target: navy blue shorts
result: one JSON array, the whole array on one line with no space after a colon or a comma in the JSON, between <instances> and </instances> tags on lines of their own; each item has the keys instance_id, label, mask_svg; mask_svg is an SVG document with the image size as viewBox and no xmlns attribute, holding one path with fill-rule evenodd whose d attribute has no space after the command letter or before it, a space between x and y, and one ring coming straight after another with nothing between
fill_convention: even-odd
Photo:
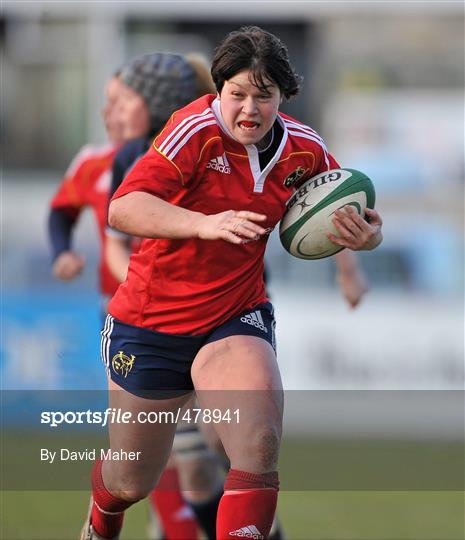
<instances>
[{"instance_id":1,"label":"navy blue shorts","mask_svg":"<svg viewBox=\"0 0 465 540\"><path fill-rule=\"evenodd\" d=\"M249 335L265 339L275 350L275 320L271 303L264 303L244 312L206 334L195 336L167 334L138 327L124 323L108 314L101 335L101 357L108 374L115 383L134 395L155 399L161 399L184 394L192 390L191 366L198 352L204 345L232 335Z\"/></svg>"}]
</instances>

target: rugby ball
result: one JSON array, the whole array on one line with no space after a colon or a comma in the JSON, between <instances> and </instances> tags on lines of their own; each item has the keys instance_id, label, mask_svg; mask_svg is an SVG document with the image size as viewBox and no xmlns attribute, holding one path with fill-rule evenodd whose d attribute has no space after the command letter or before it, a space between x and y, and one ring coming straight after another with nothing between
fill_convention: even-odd
<instances>
[{"instance_id":1,"label":"rugby ball","mask_svg":"<svg viewBox=\"0 0 465 540\"><path fill-rule=\"evenodd\" d=\"M291 255L304 259L318 259L331 256L344 248L333 243L326 237L327 233L339 234L332 222L334 212L346 205L351 205L363 218L365 214L365 208L374 208L375 200L375 191L371 180L363 173L354 169L342 168L327 171L311 178L300 187L287 202L287 209L280 223L280 239L283 246Z\"/></svg>"}]
</instances>

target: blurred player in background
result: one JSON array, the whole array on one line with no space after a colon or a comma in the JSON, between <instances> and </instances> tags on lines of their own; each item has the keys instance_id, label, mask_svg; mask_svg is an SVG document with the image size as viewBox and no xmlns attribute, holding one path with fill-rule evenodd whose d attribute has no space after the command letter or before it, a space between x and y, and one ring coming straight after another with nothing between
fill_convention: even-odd
<instances>
[{"instance_id":1,"label":"blurred player in background","mask_svg":"<svg viewBox=\"0 0 465 540\"><path fill-rule=\"evenodd\" d=\"M135 164L112 199L109 215L109 224L128 234L144 237L140 250L131 258L127 279L112 299L102 336L103 359L108 372L111 406L134 412L176 412L189 400L195 387L203 411L231 412L240 404L240 420L224 420L215 426L231 462L218 512L217 539L222 540L238 537L268 538L276 506L279 486L277 464L282 427L283 401L282 386L275 353L273 308L265 295L263 258L269 231L279 222L293 188L285 186L283 180L298 164L308 168L308 177L338 166L315 131L278 111L281 100L298 94L299 85L284 46L276 37L254 26L230 34L216 51L211 71L219 95L200 98L175 114L144 156ZM90 538L119 538L125 509L149 494L170 455L176 423L141 424L135 423L109 425L111 450L137 453L140 459L97 462L92 473L91 513L84 527ZM355 250L372 250L382 241L381 218L375 210L367 210L369 223L348 207L337 211L333 221L340 235L334 243ZM246 324L248 319L261 321L259 325ZM231 400L239 389L240 403Z\"/></svg>"},{"instance_id":2,"label":"blurred player in background","mask_svg":"<svg viewBox=\"0 0 465 540\"><path fill-rule=\"evenodd\" d=\"M68 281L75 279L84 269L85 259L72 248L72 234L83 208L91 208L94 214L101 244L99 270L99 281L103 307L102 311L106 312L106 303L113 295L119 284L110 271L103 256L106 238L105 233L107 218L107 199L111 184L113 161L119 147L123 142L122 130L118 119L117 102L122 85L117 74L110 79L105 88L105 103L102 113L109 143L102 146L85 145L70 164L58 189L51 201L48 223L49 237L52 253L52 270L55 277L61 280Z\"/></svg>"},{"instance_id":3,"label":"blurred player in background","mask_svg":"<svg viewBox=\"0 0 465 540\"><path fill-rule=\"evenodd\" d=\"M119 116L126 143L117 155L113 163L111 195L116 191L128 171L134 164L149 148L152 141L174 110L172 106L177 100L170 97L170 87L177 79L167 79L167 70L170 66L165 67L160 59L178 58L173 55L154 53L154 55L145 55L136 59L124 68L121 80L122 89L119 102ZM133 239L110 228L107 228L105 260L113 275L119 282L123 282L126 278L130 255L134 250ZM196 93L193 99L215 91L212 79L205 59L199 54L188 54L184 59L193 70L196 83Z\"/></svg>"}]
</instances>

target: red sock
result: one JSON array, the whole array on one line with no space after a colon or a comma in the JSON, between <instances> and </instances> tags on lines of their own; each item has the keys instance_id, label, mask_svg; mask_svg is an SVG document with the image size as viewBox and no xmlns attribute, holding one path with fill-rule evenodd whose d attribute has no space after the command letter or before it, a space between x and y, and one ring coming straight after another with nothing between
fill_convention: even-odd
<instances>
[{"instance_id":1,"label":"red sock","mask_svg":"<svg viewBox=\"0 0 465 540\"><path fill-rule=\"evenodd\" d=\"M225 486L225 491L219 505L217 523L217 540L234 540L234 537L241 538L250 538L254 540L263 540L267 538L272 524L276 508L279 485L277 472L261 474L250 473L231 469L226 479Z\"/></svg>"},{"instance_id":2,"label":"red sock","mask_svg":"<svg viewBox=\"0 0 465 540\"><path fill-rule=\"evenodd\" d=\"M167 540L198 540L198 530L196 521L192 511L185 502L180 491L179 480L177 470L173 467L165 468L155 490L150 493L150 502L156 511L160 518L162 527Z\"/></svg>"},{"instance_id":3,"label":"red sock","mask_svg":"<svg viewBox=\"0 0 465 540\"><path fill-rule=\"evenodd\" d=\"M105 487L102 476L102 460L97 460L92 471L92 494L94 502L92 512L91 522L94 530L101 536L110 539L118 535L122 527L124 515L124 511L134 503L123 500L113 496Z\"/></svg>"}]
</instances>

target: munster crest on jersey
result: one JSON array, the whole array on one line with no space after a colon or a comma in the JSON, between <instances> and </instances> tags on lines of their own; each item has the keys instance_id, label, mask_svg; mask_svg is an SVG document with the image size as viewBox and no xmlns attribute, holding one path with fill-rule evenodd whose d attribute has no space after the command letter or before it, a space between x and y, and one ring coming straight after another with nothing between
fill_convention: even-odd
<instances>
[{"instance_id":1,"label":"munster crest on jersey","mask_svg":"<svg viewBox=\"0 0 465 540\"><path fill-rule=\"evenodd\" d=\"M308 170L301 166L298 166L292 173L288 175L284 181L284 186L286 187L290 187L296 184L304 175Z\"/></svg>"}]
</instances>

